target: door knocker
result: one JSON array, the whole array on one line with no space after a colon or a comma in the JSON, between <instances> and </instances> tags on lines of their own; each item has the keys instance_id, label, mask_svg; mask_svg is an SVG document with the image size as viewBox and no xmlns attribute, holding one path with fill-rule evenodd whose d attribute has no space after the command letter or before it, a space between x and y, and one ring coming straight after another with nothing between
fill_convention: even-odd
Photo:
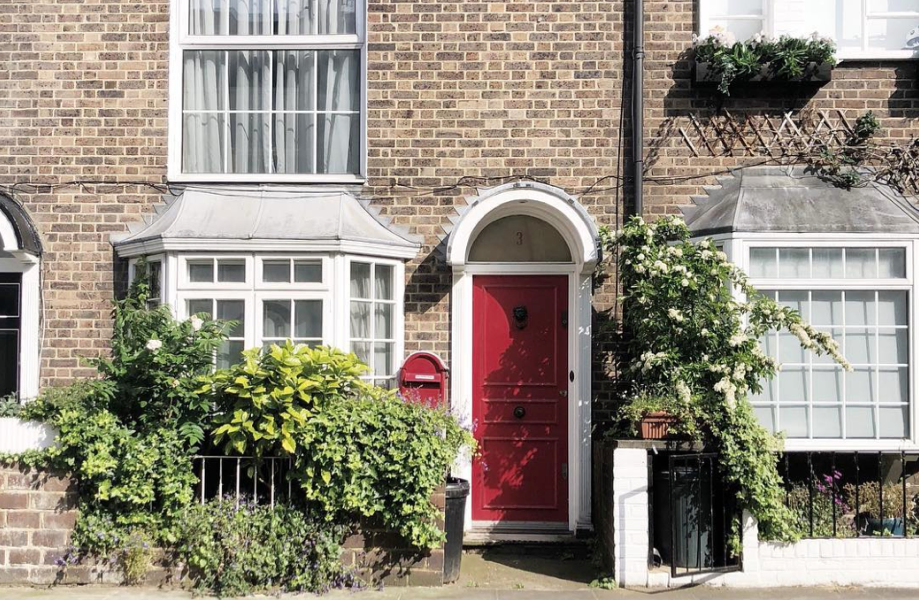
<instances>
[{"instance_id":1,"label":"door knocker","mask_svg":"<svg viewBox=\"0 0 919 600\"><path fill-rule=\"evenodd\" d=\"M528 322L528 311L526 306L516 306L512 312L514 321L517 328L521 330L527 326Z\"/></svg>"}]
</instances>

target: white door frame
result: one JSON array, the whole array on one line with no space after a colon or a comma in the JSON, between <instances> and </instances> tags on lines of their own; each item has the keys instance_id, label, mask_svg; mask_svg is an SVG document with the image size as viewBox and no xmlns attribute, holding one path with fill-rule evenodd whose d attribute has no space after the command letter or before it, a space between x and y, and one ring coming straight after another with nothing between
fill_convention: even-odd
<instances>
[{"instance_id":1,"label":"white door frame","mask_svg":"<svg viewBox=\"0 0 919 600\"><path fill-rule=\"evenodd\" d=\"M451 408L460 421L474 426L472 410L473 296L473 276L481 275L567 275L569 283L568 369L575 376L569 382L568 409L568 502L569 508L568 531L591 528L591 306L592 276L599 256L596 227L581 205L563 191L550 186L528 182L519 182L492 189L475 199L451 232L448 244L448 263L453 266L451 353ZM569 264L549 263L467 264L466 259L472 243L484 227L502 217L521 214L534 216L552 224L569 244L574 262ZM469 480L473 488L471 458L465 457L458 461L453 472L458 476ZM465 528L469 530L476 526L490 526L494 523L472 523L471 501L466 504Z\"/></svg>"}]
</instances>

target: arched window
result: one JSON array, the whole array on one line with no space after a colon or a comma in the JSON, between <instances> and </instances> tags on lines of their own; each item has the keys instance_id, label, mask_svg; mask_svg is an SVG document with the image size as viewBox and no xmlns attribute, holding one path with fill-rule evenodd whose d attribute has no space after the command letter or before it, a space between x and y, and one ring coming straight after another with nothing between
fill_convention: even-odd
<instances>
[{"instance_id":1,"label":"arched window","mask_svg":"<svg viewBox=\"0 0 919 600\"><path fill-rule=\"evenodd\" d=\"M468 258L469 262L504 263L531 262L570 263L572 259L570 248L560 233L550 224L538 218L526 215L514 215L501 218L485 226L473 242Z\"/></svg>"}]
</instances>

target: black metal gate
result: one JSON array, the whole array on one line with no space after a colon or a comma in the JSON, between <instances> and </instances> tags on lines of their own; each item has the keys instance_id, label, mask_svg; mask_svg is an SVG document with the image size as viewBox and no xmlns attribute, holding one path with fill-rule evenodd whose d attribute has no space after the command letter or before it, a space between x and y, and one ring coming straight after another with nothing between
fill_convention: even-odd
<instances>
[{"instance_id":1,"label":"black metal gate","mask_svg":"<svg viewBox=\"0 0 919 600\"><path fill-rule=\"evenodd\" d=\"M671 543L669 553L672 577L733 571L741 569L740 542L740 516L736 508L736 497L725 486L717 466L717 454L674 454L669 457L669 504Z\"/></svg>"}]
</instances>

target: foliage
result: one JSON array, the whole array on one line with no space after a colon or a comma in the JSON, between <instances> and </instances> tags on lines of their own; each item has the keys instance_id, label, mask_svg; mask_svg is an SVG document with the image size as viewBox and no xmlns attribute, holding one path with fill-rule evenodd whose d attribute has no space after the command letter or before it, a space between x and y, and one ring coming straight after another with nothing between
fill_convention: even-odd
<instances>
[{"instance_id":1,"label":"foliage","mask_svg":"<svg viewBox=\"0 0 919 600\"><path fill-rule=\"evenodd\" d=\"M590 582L589 587L596 589L611 590L615 590L619 587L617 582L613 576L604 576L595 579Z\"/></svg>"},{"instance_id":2,"label":"foliage","mask_svg":"<svg viewBox=\"0 0 919 600\"><path fill-rule=\"evenodd\" d=\"M333 587L351 587L354 579L341 567L339 541L345 533L343 529L316 525L317 521L299 510L283 505L271 507L242 502L238 508L233 500L217 499L202 505L189 506L185 513L179 535L178 556L189 565L196 591L222 596L236 596L264 590L321 592Z\"/></svg>"},{"instance_id":3,"label":"foliage","mask_svg":"<svg viewBox=\"0 0 919 600\"><path fill-rule=\"evenodd\" d=\"M869 143L870 139L880 128L880 123L877 117L873 112L869 111L857 119L854 127L841 149L832 149L826 146L822 149L818 158L810 163L816 167L821 176L830 181L836 186L848 190L863 185L865 181L864 172L864 165L870 156L871 148Z\"/></svg>"},{"instance_id":4,"label":"foliage","mask_svg":"<svg viewBox=\"0 0 919 600\"><path fill-rule=\"evenodd\" d=\"M898 482L885 483L883 487L883 517L881 512L880 484L876 481L859 484L857 488L858 501L856 504L856 485L851 483L844 485L843 490L847 503L853 507L857 504L859 513L873 519L899 517L903 516L903 492L902 485ZM912 486L907 486L907 501L911 504L917 492L908 489Z\"/></svg>"},{"instance_id":5,"label":"foliage","mask_svg":"<svg viewBox=\"0 0 919 600\"><path fill-rule=\"evenodd\" d=\"M692 438L698 437L697 424L697 415L687 418L687 411L692 411L695 404L690 401L688 403L674 395L669 390L659 389L654 393L644 390L638 390L630 396L630 402L623 406L619 415L629 426L629 432L634 435L637 431L637 424L647 415L654 412L665 412L674 416L678 415L682 417L669 427L670 432ZM681 391L684 395L692 392L681 386Z\"/></svg>"},{"instance_id":6,"label":"foliage","mask_svg":"<svg viewBox=\"0 0 919 600\"><path fill-rule=\"evenodd\" d=\"M851 509L838 485L841 475L838 471L831 474L824 475L810 484L796 483L789 488L786 499L787 505L793 513L795 526L801 537L820 538L847 538L855 536L855 524ZM837 524L834 532L834 516Z\"/></svg>"},{"instance_id":7,"label":"foliage","mask_svg":"<svg viewBox=\"0 0 919 600\"><path fill-rule=\"evenodd\" d=\"M131 291L126 298L116 303L113 313L114 326L111 357L92 361L104 379L114 385L108 407L126 426L142 429L165 427L174 428L193 451L203 440L209 405L195 393L197 376L210 372L213 367L213 356L225 338L228 324L193 317L184 321L174 319L168 306L147 309L148 288L145 275L145 266L141 264Z\"/></svg>"},{"instance_id":8,"label":"foliage","mask_svg":"<svg viewBox=\"0 0 919 600\"><path fill-rule=\"evenodd\" d=\"M673 413L679 420L693 421L696 438L718 453L723 477L736 488L740 507L748 509L758 519L761 531L767 539L792 540L797 538L792 515L784 503L784 493L776 465L780 441L760 426L745 395L761 392L763 380L773 377L779 365L761 351L758 340L769 330L786 329L798 338L802 346L819 354L828 354L850 369L833 339L805 324L798 313L755 292L744 276L710 240L693 245L686 225L678 218L666 217L651 225L636 217L629 221L619 236L620 278L623 289L623 323L630 338L626 346L626 374L634 386L627 402L644 394L656 396L666 393L673 398ZM732 287L745 296L745 301L735 300Z\"/></svg>"},{"instance_id":9,"label":"foliage","mask_svg":"<svg viewBox=\"0 0 919 600\"><path fill-rule=\"evenodd\" d=\"M18 417L21 410L21 405L18 396L14 394L11 394L6 396L0 397L0 418Z\"/></svg>"},{"instance_id":10,"label":"foliage","mask_svg":"<svg viewBox=\"0 0 919 600\"><path fill-rule=\"evenodd\" d=\"M718 92L729 97L732 85L749 80L767 69L772 79L788 81L804 77L812 64L819 65L826 64L835 65L835 41L815 34L807 38L784 36L774 39L759 33L747 41L736 41L732 34L716 27L704 38L693 37L694 58L698 62L708 63L712 76L719 81Z\"/></svg>"},{"instance_id":11,"label":"foliage","mask_svg":"<svg viewBox=\"0 0 919 600\"><path fill-rule=\"evenodd\" d=\"M148 543L141 534L135 533L128 540L119 557L119 561L124 577L123 581L125 585L140 585L145 581L147 573L151 564L153 552Z\"/></svg>"},{"instance_id":12,"label":"foliage","mask_svg":"<svg viewBox=\"0 0 919 600\"><path fill-rule=\"evenodd\" d=\"M293 461L293 475L311 506L328 521L349 522L356 516L375 519L383 526L394 529L417 547L434 547L444 539L437 523L439 513L429 500L435 488L443 483L446 473L463 447L473 445L472 437L445 411L402 401L395 394L367 384L358 377L365 368L354 355L325 347L314 348L287 343L283 346L273 345L269 352L247 351L241 364L204 378L200 392L211 398L217 408L215 438L229 452L253 452L258 456L290 456Z\"/></svg>"}]
</instances>

